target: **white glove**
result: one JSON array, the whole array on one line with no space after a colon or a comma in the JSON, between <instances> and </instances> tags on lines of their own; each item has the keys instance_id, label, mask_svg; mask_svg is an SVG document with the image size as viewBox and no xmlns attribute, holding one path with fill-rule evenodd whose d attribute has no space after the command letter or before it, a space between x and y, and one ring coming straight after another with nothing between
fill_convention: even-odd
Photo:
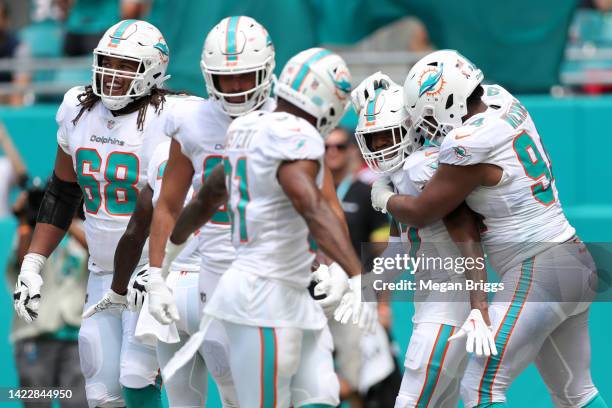
<instances>
[{"instance_id":1,"label":"white glove","mask_svg":"<svg viewBox=\"0 0 612 408\"><path fill-rule=\"evenodd\" d=\"M344 294L340 304L334 313L334 319L342 324L347 324L352 317L352 324L358 324L360 328L369 332L374 333L378 318L377 314L376 303L367 303L362 302L362 294L361 275L356 275L351 278L349 282L350 290Z\"/></svg>"},{"instance_id":2,"label":"white glove","mask_svg":"<svg viewBox=\"0 0 612 408\"><path fill-rule=\"evenodd\" d=\"M314 292L315 296L321 295L325 295L324 299L315 300L322 308L326 316L330 319L333 315L335 310L339 306L343 296L350 289L348 277L344 270L336 263L332 263L329 267L323 264L314 272L312 278L317 284L314 288Z\"/></svg>"},{"instance_id":3,"label":"white glove","mask_svg":"<svg viewBox=\"0 0 612 408\"><path fill-rule=\"evenodd\" d=\"M146 291L145 285L149 280L149 266L147 265L146 267L137 273L134 280L128 289L127 298L127 306L129 310L134 311L138 311L141 309L144 302Z\"/></svg>"},{"instance_id":4,"label":"white glove","mask_svg":"<svg viewBox=\"0 0 612 408\"><path fill-rule=\"evenodd\" d=\"M164 279L168 276L170 269L171 265L179 254L180 254L187 244L192 238L193 234L188 237L186 241L180 244L175 244L168 238L165 248L165 254L163 262L162 261L161 275Z\"/></svg>"},{"instance_id":5,"label":"white glove","mask_svg":"<svg viewBox=\"0 0 612 408\"><path fill-rule=\"evenodd\" d=\"M351 101L356 112L359 114L366 104L368 99L372 97L375 93L375 89L380 88L388 89L390 85L394 83L388 76L379 71L364 79L351 93Z\"/></svg>"},{"instance_id":6,"label":"white glove","mask_svg":"<svg viewBox=\"0 0 612 408\"><path fill-rule=\"evenodd\" d=\"M161 273L161 268L155 267L149 267L149 279L145 286L148 297L148 301L149 311L154 318L160 323L166 325L179 320L178 311L173 296L172 292L167 285L164 280Z\"/></svg>"},{"instance_id":7,"label":"white glove","mask_svg":"<svg viewBox=\"0 0 612 408\"><path fill-rule=\"evenodd\" d=\"M19 275L17 280L13 297L14 299L14 308L18 316L26 322L30 323L38 317L38 313L40 301L40 292L43 282L40 273L47 258L42 255L33 253L29 253L24 256Z\"/></svg>"},{"instance_id":8,"label":"white glove","mask_svg":"<svg viewBox=\"0 0 612 408\"><path fill-rule=\"evenodd\" d=\"M387 205L388 201L395 193L392 189L389 184L389 179L386 177L381 177L373 183L371 190L371 197L372 205L375 210L383 213L387 213Z\"/></svg>"},{"instance_id":9,"label":"white glove","mask_svg":"<svg viewBox=\"0 0 612 408\"><path fill-rule=\"evenodd\" d=\"M466 321L462 326L459 331L447 340L450 341L465 337L467 334L466 350L469 354L475 351L477 356L484 356L497 355L497 349L495 343L494 335L492 329L485 322L479 309L472 309Z\"/></svg>"},{"instance_id":10,"label":"white glove","mask_svg":"<svg viewBox=\"0 0 612 408\"><path fill-rule=\"evenodd\" d=\"M91 306L83 313L82 318L88 318L98 312L101 312L105 310L119 310L120 312L127 309L128 303L126 295L122 295L118 294L110 288L105 294L101 300L95 304Z\"/></svg>"}]
</instances>

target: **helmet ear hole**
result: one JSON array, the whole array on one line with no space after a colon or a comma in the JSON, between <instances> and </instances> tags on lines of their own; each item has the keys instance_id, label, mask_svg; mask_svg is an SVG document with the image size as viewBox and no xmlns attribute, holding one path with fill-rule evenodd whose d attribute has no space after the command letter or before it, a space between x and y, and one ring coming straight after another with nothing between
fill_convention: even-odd
<instances>
[{"instance_id":1,"label":"helmet ear hole","mask_svg":"<svg viewBox=\"0 0 612 408\"><path fill-rule=\"evenodd\" d=\"M453 95L455 94L450 94L447 99L445 107L445 109L448 109L453 106Z\"/></svg>"},{"instance_id":2,"label":"helmet ear hole","mask_svg":"<svg viewBox=\"0 0 612 408\"><path fill-rule=\"evenodd\" d=\"M331 116L335 116L335 110L332 106L329 111L330 115Z\"/></svg>"}]
</instances>

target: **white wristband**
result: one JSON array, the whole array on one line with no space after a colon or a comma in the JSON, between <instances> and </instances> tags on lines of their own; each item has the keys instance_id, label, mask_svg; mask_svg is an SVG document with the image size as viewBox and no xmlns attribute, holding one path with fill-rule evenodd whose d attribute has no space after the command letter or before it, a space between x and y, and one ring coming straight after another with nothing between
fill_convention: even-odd
<instances>
[{"instance_id":1,"label":"white wristband","mask_svg":"<svg viewBox=\"0 0 612 408\"><path fill-rule=\"evenodd\" d=\"M162 278L162 268L156 267L149 267L148 272L150 278L157 277Z\"/></svg>"},{"instance_id":2,"label":"white wristband","mask_svg":"<svg viewBox=\"0 0 612 408\"><path fill-rule=\"evenodd\" d=\"M40 274L41 271L48 257L39 254L33 253L29 253L24 256L21 267L20 273L26 272Z\"/></svg>"}]
</instances>

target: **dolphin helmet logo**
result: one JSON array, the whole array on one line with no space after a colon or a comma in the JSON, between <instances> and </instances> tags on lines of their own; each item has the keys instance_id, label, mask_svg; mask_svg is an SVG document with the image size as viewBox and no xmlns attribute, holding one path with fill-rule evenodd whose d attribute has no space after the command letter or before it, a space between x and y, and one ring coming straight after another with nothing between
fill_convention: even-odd
<instances>
[{"instance_id":1,"label":"dolphin helmet logo","mask_svg":"<svg viewBox=\"0 0 612 408\"><path fill-rule=\"evenodd\" d=\"M419 82L419 98L425 94L430 95L436 95L440 93L444 87L445 82L443 78L443 64L440 64L438 69L434 68L428 69L421 74L421 78ZM423 79L427 74L427 76L423 81Z\"/></svg>"}]
</instances>

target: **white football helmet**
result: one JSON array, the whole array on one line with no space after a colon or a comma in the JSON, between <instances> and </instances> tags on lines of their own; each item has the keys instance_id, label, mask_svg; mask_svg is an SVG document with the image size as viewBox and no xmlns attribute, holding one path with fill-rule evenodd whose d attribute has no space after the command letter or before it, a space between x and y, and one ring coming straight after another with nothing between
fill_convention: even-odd
<instances>
[{"instance_id":1,"label":"white football helmet","mask_svg":"<svg viewBox=\"0 0 612 408\"><path fill-rule=\"evenodd\" d=\"M280 98L284 99L313 116L317 119L316 127L324 138L339 122L349 105L351 88L351 77L350 72L343 59L338 55L328 50L321 48L311 48L297 54L288 61L282 71L276 87L276 93Z\"/></svg>"},{"instance_id":2,"label":"white football helmet","mask_svg":"<svg viewBox=\"0 0 612 408\"><path fill-rule=\"evenodd\" d=\"M270 94L273 81L273 70L275 66L275 50L270 36L265 28L252 18L247 16L231 16L223 19L210 31L205 40L202 52L200 64L208 92L211 97L220 101L225 112L232 116L240 116L257 109L266 101ZM256 82L253 88L242 92L226 93L221 91L215 77L222 75L237 75L256 72ZM226 98L242 97L244 102L229 102Z\"/></svg>"},{"instance_id":3,"label":"white football helmet","mask_svg":"<svg viewBox=\"0 0 612 408\"><path fill-rule=\"evenodd\" d=\"M160 88L169 77L165 75L169 60L169 49L160 31L150 23L138 20L124 20L110 27L104 34L93 52L93 75L92 82L93 92L101 98L103 104L110 110L120 110L134 100L149 94L153 87ZM102 60L105 56L138 62L138 67L135 72L106 68L102 67ZM132 81L127 92L122 95L111 95L116 78L124 78ZM110 92L105 91L104 83L109 83Z\"/></svg>"},{"instance_id":4,"label":"white football helmet","mask_svg":"<svg viewBox=\"0 0 612 408\"><path fill-rule=\"evenodd\" d=\"M404 85L404 104L414 123L414 127L417 132L421 132L433 142L437 144L452 129L462 125L462 117L467 114L467 99L483 80L483 73L471 62L455 50L441 50L430 53L415 64L409 72ZM434 121L427 119L432 117Z\"/></svg>"},{"instance_id":5,"label":"white football helmet","mask_svg":"<svg viewBox=\"0 0 612 408\"><path fill-rule=\"evenodd\" d=\"M422 137L412 130L410 117L404 107L403 102L402 87L392 83L388 89L377 88L372 96L367 101L358 118L358 124L355 132L357 141L363 157L367 164L374 172L381 173L391 172L399 168L410 154L422 146ZM372 134L390 130L393 138L393 145L377 151L372 150L371 145Z\"/></svg>"}]
</instances>

